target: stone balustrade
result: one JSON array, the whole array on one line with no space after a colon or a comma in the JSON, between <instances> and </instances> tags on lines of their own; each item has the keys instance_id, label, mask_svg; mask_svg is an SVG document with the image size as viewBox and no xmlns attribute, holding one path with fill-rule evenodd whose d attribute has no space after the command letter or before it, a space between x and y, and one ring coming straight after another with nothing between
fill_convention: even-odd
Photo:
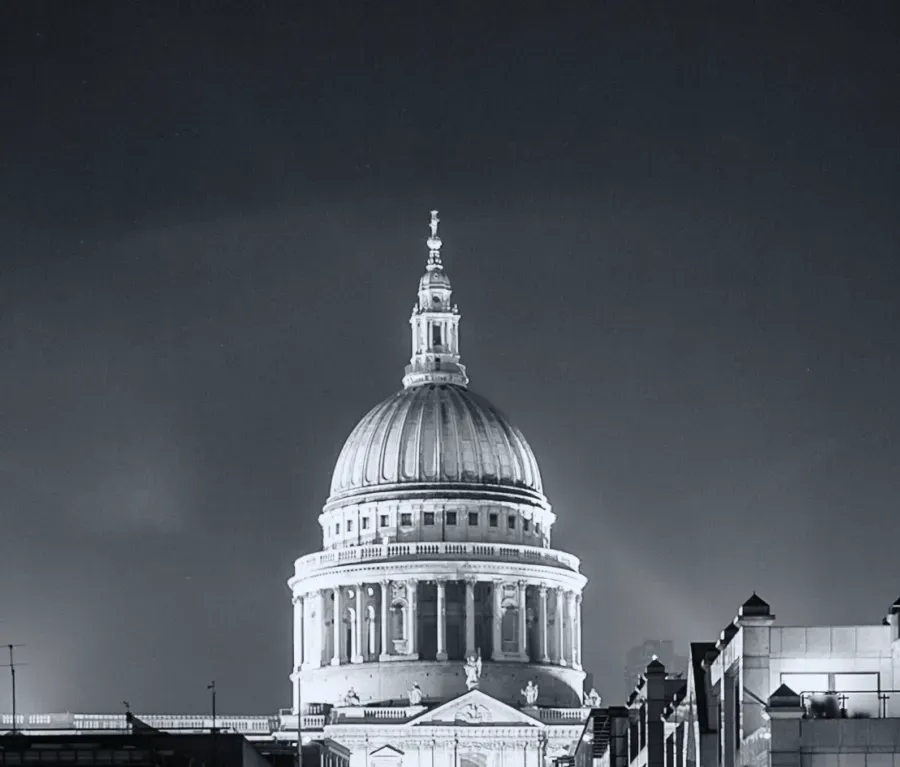
<instances>
[{"instance_id":1,"label":"stone balustrade","mask_svg":"<svg viewBox=\"0 0 900 767\"><path fill-rule=\"evenodd\" d=\"M390 543L367 545L325 550L306 555L295 562L295 572L298 577L309 576L317 571L352 563L375 562L383 560L400 561L406 558L420 560L432 556L443 560L470 559L498 560L563 568L577 573L580 569L580 561L578 557L565 552L547 548L509 544L457 542Z\"/></svg>"}]
</instances>

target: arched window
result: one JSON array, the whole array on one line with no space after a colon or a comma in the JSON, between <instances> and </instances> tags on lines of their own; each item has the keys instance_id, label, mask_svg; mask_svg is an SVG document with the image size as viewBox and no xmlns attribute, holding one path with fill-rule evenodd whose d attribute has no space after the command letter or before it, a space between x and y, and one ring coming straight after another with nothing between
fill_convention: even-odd
<instances>
[{"instance_id":1,"label":"arched window","mask_svg":"<svg viewBox=\"0 0 900 767\"><path fill-rule=\"evenodd\" d=\"M368 655L372 658L377 654L377 627L374 606L370 605L366 609L367 633L367 647Z\"/></svg>"},{"instance_id":2,"label":"arched window","mask_svg":"<svg viewBox=\"0 0 900 767\"><path fill-rule=\"evenodd\" d=\"M509 605L503 608L501 623L501 644L503 652L516 652L518 649L518 610L515 606Z\"/></svg>"},{"instance_id":3,"label":"arched window","mask_svg":"<svg viewBox=\"0 0 900 767\"><path fill-rule=\"evenodd\" d=\"M402 641L406 639L406 602L398 601L392 604L391 611L391 636L394 641Z\"/></svg>"},{"instance_id":4,"label":"arched window","mask_svg":"<svg viewBox=\"0 0 900 767\"><path fill-rule=\"evenodd\" d=\"M356 654L355 640L356 622L356 612L354 608L350 607L345 611L344 622L345 629L344 632L345 639L344 640L345 644L341 656L347 655L352 656Z\"/></svg>"}]
</instances>

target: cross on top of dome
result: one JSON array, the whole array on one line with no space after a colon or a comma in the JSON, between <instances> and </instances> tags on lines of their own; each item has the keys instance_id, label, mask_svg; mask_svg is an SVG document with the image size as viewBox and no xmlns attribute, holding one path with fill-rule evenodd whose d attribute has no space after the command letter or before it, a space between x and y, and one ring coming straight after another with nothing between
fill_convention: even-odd
<instances>
[{"instance_id":1,"label":"cross on top of dome","mask_svg":"<svg viewBox=\"0 0 900 767\"><path fill-rule=\"evenodd\" d=\"M429 248L429 255L426 267L427 271L433 271L437 269L442 269L440 249L443 244L439 236L438 238L437 232L439 221L437 210L432 210L430 226L431 230L431 236L427 239L427 244Z\"/></svg>"}]
</instances>

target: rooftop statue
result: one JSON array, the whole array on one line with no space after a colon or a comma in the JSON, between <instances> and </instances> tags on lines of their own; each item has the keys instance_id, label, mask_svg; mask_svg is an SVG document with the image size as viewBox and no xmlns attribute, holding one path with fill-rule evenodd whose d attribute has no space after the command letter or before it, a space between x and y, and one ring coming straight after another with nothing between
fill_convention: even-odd
<instances>
[{"instance_id":1,"label":"rooftop statue","mask_svg":"<svg viewBox=\"0 0 900 767\"><path fill-rule=\"evenodd\" d=\"M521 692L525 699L527 706L534 706L537 701L539 693L539 687L529 680L525 688Z\"/></svg>"},{"instance_id":2,"label":"rooftop statue","mask_svg":"<svg viewBox=\"0 0 900 767\"><path fill-rule=\"evenodd\" d=\"M467 657L465 665L466 685L468 690L476 689L479 683L482 671L482 661L480 647L475 654Z\"/></svg>"},{"instance_id":3,"label":"rooftop statue","mask_svg":"<svg viewBox=\"0 0 900 767\"><path fill-rule=\"evenodd\" d=\"M407 695L410 705L416 706L421 704L423 694L418 683L414 683L413 687L407 691Z\"/></svg>"}]
</instances>

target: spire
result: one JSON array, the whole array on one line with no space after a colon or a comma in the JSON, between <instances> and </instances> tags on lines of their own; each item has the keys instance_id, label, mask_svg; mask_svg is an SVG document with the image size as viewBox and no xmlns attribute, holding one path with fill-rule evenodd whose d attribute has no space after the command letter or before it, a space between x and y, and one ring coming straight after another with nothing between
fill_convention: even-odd
<instances>
[{"instance_id":1,"label":"spire","mask_svg":"<svg viewBox=\"0 0 900 767\"><path fill-rule=\"evenodd\" d=\"M458 328L460 316L455 305L451 304L452 289L449 279L444 271L440 250L443 243L437 233L439 221L437 210L432 210L430 223L431 235L426 241L429 251L425 273L419 281L418 299L410 318L412 333L412 355L402 383L406 388L429 383L438 383L466 386L468 382L464 367L460 362Z\"/></svg>"}]
</instances>

